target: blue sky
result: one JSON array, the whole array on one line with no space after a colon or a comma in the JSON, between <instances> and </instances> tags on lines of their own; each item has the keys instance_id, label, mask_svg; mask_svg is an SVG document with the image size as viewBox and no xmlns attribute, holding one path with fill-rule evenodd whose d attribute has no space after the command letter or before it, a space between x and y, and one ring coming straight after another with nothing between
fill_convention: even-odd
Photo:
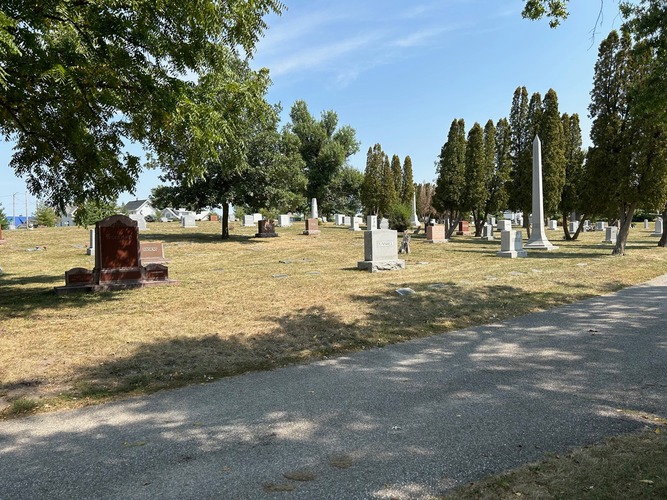
<instances>
[{"instance_id":1,"label":"blue sky","mask_svg":"<svg viewBox=\"0 0 667 500\"><path fill-rule=\"evenodd\" d=\"M537 22L521 19L522 0L436 0L407 2L394 0L284 0L289 9L281 16L268 16L269 28L256 51L252 67L269 67L273 83L268 95L269 102L282 104L284 121L288 119L289 109L296 100L305 100L312 114L317 117L325 110L337 111L340 125L347 124L356 129L361 151L349 160L352 165L363 172L367 148L379 142L386 154L412 157L415 182L432 181L436 175L434 164L453 118L464 118L468 129L477 121L481 124L508 116L513 93L517 86L526 86L530 93L539 92L543 95L552 87L558 93L560 112L577 113L581 116L585 147L589 142L587 109L598 45L610 30L618 28L621 22L616 1L606 1L599 21L601 2L597 0L571 1L569 18L557 29L550 29L546 20ZM12 144L0 143L0 203L11 212L12 194L17 192L17 206L25 207L25 183L8 168ZM144 199L158 183L158 171L146 171L141 175L136 196ZM126 193L119 200L125 202L135 198Z\"/></svg>"}]
</instances>

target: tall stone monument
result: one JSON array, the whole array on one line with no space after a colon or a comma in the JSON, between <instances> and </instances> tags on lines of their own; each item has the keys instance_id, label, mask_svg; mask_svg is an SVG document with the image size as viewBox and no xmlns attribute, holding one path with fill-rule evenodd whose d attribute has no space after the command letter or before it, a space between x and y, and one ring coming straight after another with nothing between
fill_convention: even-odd
<instances>
[{"instance_id":1,"label":"tall stone monument","mask_svg":"<svg viewBox=\"0 0 667 500\"><path fill-rule=\"evenodd\" d=\"M411 222L411 226L418 227L422 226L421 225L417 215L416 204L416 193L413 194L412 210L412 214L410 224Z\"/></svg>"},{"instance_id":2,"label":"tall stone monument","mask_svg":"<svg viewBox=\"0 0 667 500\"><path fill-rule=\"evenodd\" d=\"M317 202L316 198L312 198L311 203L311 218L314 219L319 219Z\"/></svg>"},{"instance_id":3,"label":"tall stone monument","mask_svg":"<svg viewBox=\"0 0 667 500\"><path fill-rule=\"evenodd\" d=\"M549 251L558 249L558 247L550 243L545 232L543 197L542 169L541 152L541 141L536 134L533 144L533 168L532 191L532 230L531 235L528 241L524 246L525 249L536 249Z\"/></svg>"}]
</instances>

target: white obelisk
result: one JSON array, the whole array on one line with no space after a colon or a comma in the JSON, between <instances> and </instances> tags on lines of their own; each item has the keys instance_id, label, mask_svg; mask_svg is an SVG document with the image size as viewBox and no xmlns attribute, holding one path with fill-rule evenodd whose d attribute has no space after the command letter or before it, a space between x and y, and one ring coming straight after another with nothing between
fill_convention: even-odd
<instances>
[{"instance_id":1,"label":"white obelisk","mask_svg":"<svg viewBox=\"0 0 667 500\"><path fill-rule=\"evenodd\" d=\"M416 193L414 193L413 196L412 208L411 225L414 227L420 227L421 225L417 215L416 204Z\"/></svg>"},{"instance_id":2,"label":"white obelisk","mask_svg":"<svg viewBox=\"0 0 667 500\"><path fill-rule=\"evenodd\" d=\"M317 202L316 198L312 198L311 203L311 218L316 219L318 219L319 215L318 214L318 209Z\"/></svg>"},{"instance_id":3,"label":"white obelisk","mask_svg":"<svg viewBox=\"0 0 667 500\"><path fill-rule=\"evenodd\" d=\"M558 247L551 244L546 236L544 224L543 190L542 173L541 146L541 141L536 134L533 144L533 168L532 191L532 230L530 238L524 246L526 250L535 249L545 250L549 251L558 249Z\"/></svg>"}]
</instances>

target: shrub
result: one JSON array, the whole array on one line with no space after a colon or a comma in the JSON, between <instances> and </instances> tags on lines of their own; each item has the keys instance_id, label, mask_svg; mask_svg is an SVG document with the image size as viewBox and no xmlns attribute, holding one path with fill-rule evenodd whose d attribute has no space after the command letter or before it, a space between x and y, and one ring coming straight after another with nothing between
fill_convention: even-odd
<instances>
[{"instance_id":1,"label":"shrub","mask_svg":"<svg viewBox=\"0 0 667 500\"><path fill-rule=\"evenodd\" d=\"M394 204L389 210L387 217L391 228L400 232L404 231L410 227L410 221L412 213L412 210L410 206L405 204Z\"/></svg>"}]
</instances>

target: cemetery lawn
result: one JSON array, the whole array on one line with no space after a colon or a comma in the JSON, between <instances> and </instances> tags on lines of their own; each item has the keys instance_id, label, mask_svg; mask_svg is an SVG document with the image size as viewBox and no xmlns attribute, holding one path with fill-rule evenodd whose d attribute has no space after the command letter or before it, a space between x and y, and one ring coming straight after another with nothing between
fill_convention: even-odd
<instances>
[{"instance_id":1,"label":"cemetery lawn","mask_svg":"<svg viewBox=\"0 0 667 500\"><path fill-rule=\"evenodd\" d=\"M422 234L412 238L412 253L407 256L405 270L373 274L356 270L356 263L363 258L363 234L327 223L319 236L302 236L303 222L291 228L278 228L279 238L255 239L255 228L233 227L231 240L221 241L218 222L198 222L198 228L185 229L176 223L152 223L139 239L164 242L170 277L178 281L176 285L107 293L56 295L52 287L64 285L64 271L76 267L93 268L94 258L85 254L89 231L75 227L4 231L5 244L0 246L0 375L0 418L74 407L196 383L206 383L225 376L315 360L523 315L606 293L659 276L667 270L667 253L647 229L632 229L624 258L611 257L602 232L584 233L577 242L562 242L562 231L548 231L547 236L561 249L548 253L531 252L525 260L496 258L501 243L460 236L445 244L426 244ZM394 290L403 287L414 289L413 295L399 296Z\"/></svg>"}]
</instances>

